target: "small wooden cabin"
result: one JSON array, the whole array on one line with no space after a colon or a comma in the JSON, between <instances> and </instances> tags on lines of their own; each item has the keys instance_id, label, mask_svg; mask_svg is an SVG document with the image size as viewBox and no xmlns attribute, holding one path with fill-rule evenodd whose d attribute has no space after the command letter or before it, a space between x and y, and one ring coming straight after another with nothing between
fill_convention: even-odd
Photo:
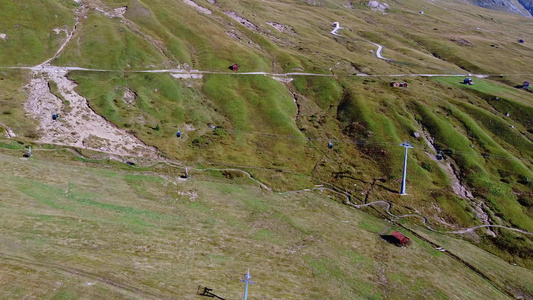
<instances>
[{"instance_id":1,"label":"small wooden cabin","mask_svg":"<svg viewBox=\"0 0 533 300\"><path fill-rule=\"evenodd\" d=\"M238 64L234 63L227 69L229 69L233 71L238 71L239 69L239 68Z\"/></svg>"},{"instance_id":2,"label":"small wooden cabin","mask_svg":"<svg viewBox=\"0 0 533 300\"><path fill-rule=\"evenodd\" d=\"M406 87L409 85L405 82L400 83L398 82L391 82L390 85L392 87Z\"/></svg>"},{"instance_id":3,"label":"small wooden cabin","mask_svg":"<svg viewBox=\"0 0 533 300\"><path fill-rule=\"evenodd\" d=\"M411 244L411 243L410 239L401 233L397 231L393 231L391 234L392 237L396 239L396 243L402 246L407 246Z\"/></svg>"}]
</instances>

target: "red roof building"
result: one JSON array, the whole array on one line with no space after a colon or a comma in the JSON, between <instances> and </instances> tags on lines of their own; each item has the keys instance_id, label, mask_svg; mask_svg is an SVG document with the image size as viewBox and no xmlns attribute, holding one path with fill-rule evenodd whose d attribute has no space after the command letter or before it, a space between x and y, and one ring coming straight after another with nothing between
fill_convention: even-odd
<instances>
[{"instance_id":1,"label":"red roof building","mask_svg":"<svg viewBox=\"0 0 533 300\"><path fill-rule=\"evenodd\" d=\"M227 69L229 69L233 71L238 71L239 69L239 68L238 64L234 63Z\"/></svg>"},{"instance_id":2,"label":"red roof building","mask_svg":"<svg viewBox=\"0 0 533 300\"><path fill-rule=\"evenodd\" d=\"M391 234L391 236L392 236L396 239L398 244L403 245L409 245L410 243L410 239L401 233L397 231L393 231Z\"/></svg>"}]
</instances>

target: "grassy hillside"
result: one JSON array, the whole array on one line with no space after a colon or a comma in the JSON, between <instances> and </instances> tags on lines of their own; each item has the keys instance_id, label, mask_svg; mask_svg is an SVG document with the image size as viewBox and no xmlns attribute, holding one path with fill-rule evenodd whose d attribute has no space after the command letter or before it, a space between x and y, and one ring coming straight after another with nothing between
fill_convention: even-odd
<instances>
[{"instance_id":1,"label":"grassy hillside","mask_svg":"<svg viewBox=\"0 0 533 300\"><path fill-rule=\"evenodd\" d=\"M0 66L31 66L42 62L53 55L66 36L65 30L70 30L74 23L74 18L71 10L76 6L73 1L39 1L31 4L6 0L2 0L0 3L2 10L0 14L2 21L0 25L0 33L4 35L0 42L2 46L0 48Z\"/></svg>"},{"instance_id":2,"label":"grassy hillside","mask_svg":"<svg viewBox=\"0 0 533 300\"><path fill-rule=\"evenodd\" d=\"M153 1L129 0L41 1L28 5L2 0L0 48L0 126L15 133L3 147L25 153L25 146L49 148L24 161L8 150L2 155L6 196L0 202L3 213L16 212L20 218L4 221L5 259L11 263L2 276L21 271L18 281L3 291L13 297L26 294L70 298L84 294L79 282L96 279L90 298L113 292L118 297L169 297L185 291L192 298L197 284L205 284L230 297L239 297L238 273L255 263L258 283L263 278L280 278L280 283L263 283L264 298L378 298L505 298L504 292L531 297L530 272L533 266L532 236L503 229L480 229L460 236L440 235L421 228L420 218L402 218L391 224L381 221L387 214L382 208L355 211L342 204L342 197L314 193L279 195L277 191L300 190L322 185L346 195L355 203L390 202L393 214L416 214L426 217L430 226L441 232L491 224L533 232L533 93L518 86L530 79L532 19L453 2L393 1L385 12L339 0L319 1ZM87 99L88 109L158 151L158 160L189 168L231 168L245 171L275 191L258 190L240 171L192 171L193 180L179 181L183 171L164 164L145 168L77 157L42 139L62 122L71 122L65 134L74 135L90 117L81 114L71 101L77 94ZM455 250L456 258L437 251L424 240L416 240L413 248L398 249L382 241L378 234L403 226ZM30 115L29 94L39 106L53 100L60 119L53 124L47 110ZM404 149L398 145L406 139L412 144L408 157L407 196L400 196ZM121 158L102 146L92 157L142 164L146 157ZM72 38L49 64L53 66L88 68L84 70L21 68L35 66L53 57L70 33ZM467 260L485 279L466 268L456 257ZM45 289L59 275L67 284ZM339 36L331 34L332 22L340 22ZM515 266L518 271L498 279L498 274ZM69 257L61 268L50 268L63 257ZM392 81L408 83L406 88L391 87ZM474 85L461 84L466 76L473 77ZM239 71L229 71L230 64L239 63ZM27 83L40 80L46 84L38 87ZM384 47L378 59L378 44ZM482 267L487 262L497 270ZM66 279L73 272L80 277Z\"/></svg>"},{"instance_id":3,"label":"grassy hillside","mask_svg":"<svg viewBox=\"0 0 533 300\"><path fill-rule=\"evenodd\" d=\"M182 170L164 166L144 168L133 167L109 161L85 162L62 150L35 150L32 159L19 160L11 151L1 153L2 179L10 188L2 192L0 211L11 216L2 220L3 241L0 250L2 261L0 278L9 284L0 285L1 292L5 297L92 298L105 297L109 299L168 297L179 294L182 299L195 299L197 285L209 286L222 297L235 298L242 297L243 288L238 279L249 266L256 285L250 286L250 297L281 298L305 297L310 299L363 298L456 298L477 299L484 296L493 299L506 298L503 294L461 263L416 237L411 248L399 248L379 238L397 227L357 210L349 209L326 194L308 193L279 195L262 191L251 182L242 178L227 179L217 172L209 174L192 170L190 179L184 181L177 176ZM515 266L515 273L505 273L499 280L510 280L512 289L528 293L533 272ZM493 265L503 264L501 260L483 251L477 250L478 256L464 258L478 267L488 262ZM438 237L447 249L468 243L449 236L434 236L428 233L432 239Z\"/></svg>"}]
</instances>

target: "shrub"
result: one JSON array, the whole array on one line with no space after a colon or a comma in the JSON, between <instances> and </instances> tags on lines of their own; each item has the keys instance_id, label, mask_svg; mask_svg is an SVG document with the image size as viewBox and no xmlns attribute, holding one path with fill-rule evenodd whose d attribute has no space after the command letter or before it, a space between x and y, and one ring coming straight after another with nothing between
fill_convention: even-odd
<instances>
[{"instance_id":1,"label":"shrub","mask_svg":"<svg viewBox=\"0 0 533 300\"><path fill-rule=\"evenodd\" d=\"M429 163L425 162L422 162L421 167L426 170L431 172L432 171L432 167Z\"/></svg>"},{"instance_id":2,"label":"shrub","mask_svg":"<svg viewBox=\"0 0 533 300\"><path fill-rule=\"evenodd\" d=\"M522 206L527 207L533 207L533 199L531 198L527 198L522 196L518 198L518 201Z\"/></svg>"}]
</instances>

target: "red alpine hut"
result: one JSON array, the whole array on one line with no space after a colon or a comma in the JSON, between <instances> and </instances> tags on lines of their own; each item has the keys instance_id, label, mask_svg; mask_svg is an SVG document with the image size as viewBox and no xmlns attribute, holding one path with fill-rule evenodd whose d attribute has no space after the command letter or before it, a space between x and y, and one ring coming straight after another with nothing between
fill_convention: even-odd
<instances>
[{"instance_id":1,"label":"red alpine hut","mask_svg":"<svg viewBox=\"0 0 533 300\"><path fill-rule=\"evenodd\" d=\"M407 237L401 233L397 231L393 231L391 234L392 237L396 239L396 243L402 246L407 246L411 244L411 240Z\"/></svg>"},{"instance_id":2,"label":"red alpine hut","mask_svg":"<svg viewBox=\"0 0 533 300\"><path fill-rule=\"evenodd\" d=\"M237 63L233 63L230 67L227 68L233 71L238 71L239 69L239 65Z\"/></svg>"}]
</instances>

